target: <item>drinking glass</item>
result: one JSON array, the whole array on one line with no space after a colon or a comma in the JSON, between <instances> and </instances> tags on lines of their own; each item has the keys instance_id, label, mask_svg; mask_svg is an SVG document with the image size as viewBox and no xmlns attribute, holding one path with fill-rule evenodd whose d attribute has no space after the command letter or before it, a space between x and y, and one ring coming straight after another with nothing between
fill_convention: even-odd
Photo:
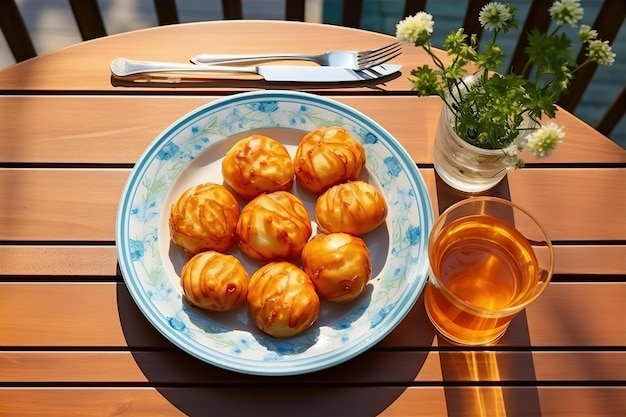
<instances>
[{"instance_id":1,"label":"drinking glass","mask_svg":"<svg viewBox=\"0 0 626 417\"><path fill-rule=\"evenodd\" d=\"M552 245L542 226L526 210L507 200L495 197L482 196L468 198L448 207L436 221L429 236L428 253L430 265L429 279L425 291L425 304L427 313L436 330L443 336L453 342L465 345L490 345L496 343L506 330L512 319L521 311L543 293L552 277L554 259Z\"/></svg>"}]
</instances>

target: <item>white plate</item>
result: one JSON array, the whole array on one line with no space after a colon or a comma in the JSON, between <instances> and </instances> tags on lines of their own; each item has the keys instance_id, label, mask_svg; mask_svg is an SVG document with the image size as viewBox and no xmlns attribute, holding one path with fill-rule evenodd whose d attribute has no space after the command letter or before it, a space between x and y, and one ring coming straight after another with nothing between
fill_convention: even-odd
<instances>
[{"instance_id":1,"label":"white plate","mask_svg":"<svg viewBox=\"0 0 626 417\"><path fill-rule=\"evenodd\" d=\"M427 240L433 221L431 203L422 178L410 156L390 134L370 118L343 104L314 94L285 91L259 91L232 95L201 107L182 117L159 135L138 160L125 186L118 209L116 235L119 265L128 289L141 311L162 334L181 349L204 361L229 370L256 375L287 375L311 372L339 364L363 352L378 342L394 329L410 310L421 293L427 278ZM319 319L309 330L295 337L284 339L270 337L257 329L244 306L227 313L205 312L186 303L179 282L179 271L186 258L180 249L171 243L167 224L170 204L188 187L206 181L222 183L221 162L223 156L236 140L253 132L265 133L284 143L292 154L304 133L325 125L341 125L363 143L366 150L366 169L362 178L378 187L383 193L390 208L385 224L364 237L373 256L373 276L363 294L351 303L342 306L323 301ZM309 208L313 207L316 195L302 190L296 184L292 189ZM231 251L242 260L251 274L260 264L248 260L236 248Z\"/></svg>"}]
</instances>

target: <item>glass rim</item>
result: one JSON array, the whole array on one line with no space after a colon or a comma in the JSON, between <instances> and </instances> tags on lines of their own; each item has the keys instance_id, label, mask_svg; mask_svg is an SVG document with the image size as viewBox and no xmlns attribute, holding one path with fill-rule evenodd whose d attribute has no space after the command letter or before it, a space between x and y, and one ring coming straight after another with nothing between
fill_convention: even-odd
<instances>
[{"instance_id":1,"label":"glass rim","mask_svg":"<svg viewBox=\"0 0 626 417\"><path fill-rule=\"evenodd\" d=\"M537 299L545 290L551 281L554 270L554 251L553 246L549 237L542 225L538 222L536 218L525 209L509 200L500 197L488 196L470 196L459 201L453 204L441 213L432 226L431 233L428 240L427 251L429 262L429 280L434 275L432 265L432 247L434 240L432 232L439 228L447 215L458 207L472 203L483 201L506 205L512 208L520 211L530 218L544 236L549 255L549 269L538 269L541 271L547 271L548 275L546 280L537 283L535 292L533 296L523 302L511 306L496 310L491 310L479 307L460 298L449 290L441 281L438 277L433 277L440 284L438 287L448 298L451 297L469 311L478 313L484 316L502 316L520 311ZM544 286L540 289L539 290L539 286Z\"/></svg>"}]
</instances>

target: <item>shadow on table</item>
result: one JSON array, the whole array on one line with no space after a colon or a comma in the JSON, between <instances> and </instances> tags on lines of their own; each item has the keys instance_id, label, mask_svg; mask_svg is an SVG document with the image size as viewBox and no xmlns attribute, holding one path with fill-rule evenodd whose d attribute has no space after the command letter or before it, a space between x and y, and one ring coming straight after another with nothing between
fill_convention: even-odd
<instances>
[{"instance_id":1,"label":"shadow on table","mask_svg":"<svg viewBox=\"0 0 626 417\"><path fill-rule=\"evenodd\" d=\"M123 79L114 77L110 77L111 85L115 87L140 88L163 88L167 89L196 88L216 89L225 88L231 89L240 87L242 91L252 89L267 89L305 91L331 89L362 88L385 91L385 83L402 76L400 71L392 74L378 78L354 81L330 82L289 82L275 81L271 82L256 78L248 79L218 78L211 79L193 78L184 78L173 76L159 76L155 74L148 76L127 77Z\"/></svg>"},{"instance_id":2,"label":"shadow on table","mask_svg":"<svg viewBox=\"0 0 626 417\"><path fill-rule=\"evenodd\" d=\"M124 283L119 283L117 290L118 313L123 332L134 359L147 379L147 386L154 387L168 401L186 415L195 416L217 415L222 416L340 416L356 415L365 417L378 415L391 405L414 381L428 355L428 348L433 344L434 332L428 324L421 297L406 318L381 344L346 362L327 369L303 375L275 377L248 375L229 371L201 361L177 348L162 336L147 320L139 310ZM399 354L393 349L385 349L386 344L396 346L400 343L419 348L406 354Z\"/></svg>"},{"instance_id":3,"label":"shadow on table","mask_svg":"<svg viewBox=\"0 0 626 417\"><path fill-rule=\"evenodd\" d=\"M441 336L437 336L438 345L442 350L440 354L440 364L442 372L448 417L527 416L540 416L541 412L538 390L533 384L536 378L525 309L511 323L506 333L494 348L466 348L453 345ZM450 187L437 175L435 170L439 214L453 204L469 196ZM480 194L511 200L507 176L493 188Z\"/></svg>"},{"instance_id":4,"label":"shadow on table","mask_svg":"<svg viewBox=\"0 0 626 417\"><path fill-rule=\"evenodd\" d=\"M506 333L495 347L488 349L467 349L452 345L441 337L437 336L438 344L443 350L440 354L440 364L443 378L448 417L482 417L493 416L520 417L541 415L541 409L538 390L533 384L536 380L535 367L531 351L525 310L513 320ZM515 347L515 351L511 352L501 347Z\"/></svg>"},{"instance_id":5,"label":"shadow on table","mask_svg":"<svg viewBox=\"0 0 626 417\"><path fill-rule=\"evenodd\" d=\"M462 192L455 189L450 186L443 181L435 170L435 175L438 206L439 214L452 205L466 198L473 196L489 196L502 198L510 201L511 197L508 180L508 176L505 176L496 186L489 190L479 193L471 194Z\"/></svg>"}]
</instances>

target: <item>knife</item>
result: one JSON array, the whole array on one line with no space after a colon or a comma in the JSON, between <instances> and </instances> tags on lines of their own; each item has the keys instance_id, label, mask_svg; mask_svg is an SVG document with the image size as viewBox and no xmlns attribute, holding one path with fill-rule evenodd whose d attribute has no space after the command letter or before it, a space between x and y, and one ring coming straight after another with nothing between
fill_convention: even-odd
<instances>
[{"instance_id":1,"label":"knife","mask_svg":"<svg viewBox=\"0 0 626 417\"><path fill-rule=\"evenodd\" d=\"M117 78L123 78L139 74L154 73L194 73L196 77L200 75L206 75L206 78L214 78L208 74L220 74L219 78L231 77L241 74L257 74L267 81L296 82L342 82L372 80L390 75L397 72L401 69L401 65L387 63L364 70L353 70L339 67L319 66L284 66L274 65L252 66L237 66L203 65L133 60L119 57L112 61L110 68L112 75Z\"/></svg>"}]
</instances>

